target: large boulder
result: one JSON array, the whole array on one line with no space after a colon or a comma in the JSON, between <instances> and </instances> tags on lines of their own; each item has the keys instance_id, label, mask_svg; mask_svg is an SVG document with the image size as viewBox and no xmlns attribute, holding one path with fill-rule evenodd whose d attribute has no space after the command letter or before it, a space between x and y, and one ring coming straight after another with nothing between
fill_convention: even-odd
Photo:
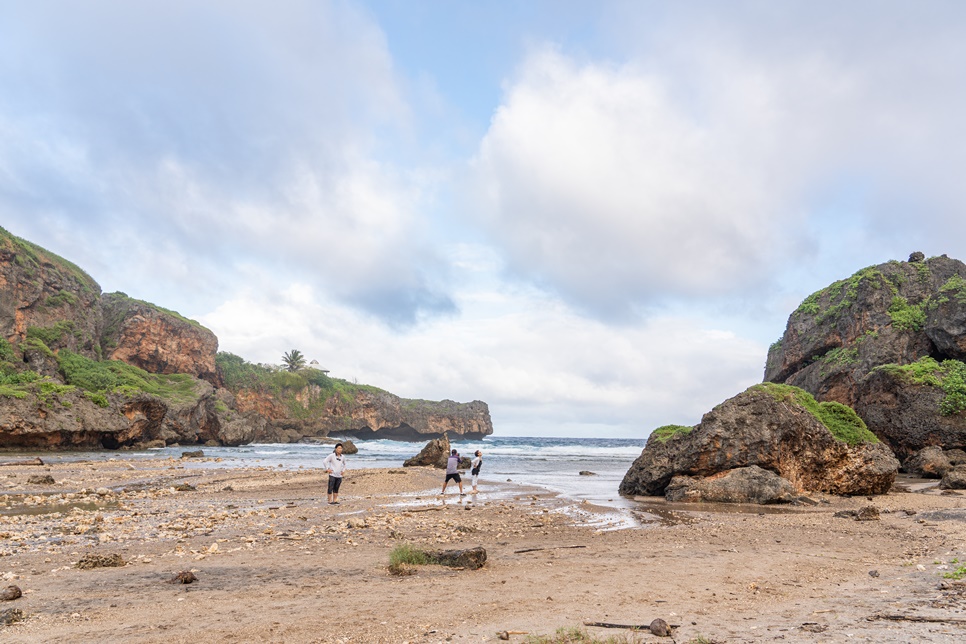
<instances>
[{"instance_id":1,"label":"large boulder","mask_svg":"<svg viewBox=\"0 0 966 644\"><path fill-rule=\"evenodd\" d=\"M430 440L417 455L403 462L403 467L416 466L430 466L438 468L445 468L450 451L450 445L448 437L444 435L442 438Z\"/></svg>"},{"instance_id":2,"label":"large boulder","mask_svg":"<svg viewBox=\"0 0 966 644\"><path fill-rule=\"evenodd\" d=\"M664 492L668 502L754 503L759 504L786 503L793 501L798 496L794 487L789 481L768 470L753 465L748 467L737 468L703 478L698 478L687 476L674 476Z\"/></svg>"},{"instance_id":3,"label":"large boulder","mask_svg":"<svg viewBox=\"0 0 966 644\"><path fill-rule=\"evenodd\" d=\"M627 472L620 486L620 493L627 495L663 495L674 476L706 477L730 470L755 465L788 480L797 492L817 491L836 494L878 494L887 492L894 481L899 465L889 448L873 436L853 411L837 403L818 403L804 391L788 386L762 383L722 403L706 414L696 427L652 432L641 455Z\"/></svg>"},{"instance_id":4,"label":"large boulder","mask_svg":"<svg viewBox=\"0 0 966 644\"><path fill-rule=\"evenodd\" d=\"M904 461L902 466L905 472L917 476L925 478L942 478L949 470L952 466L942 449L936 446L931 446L922 449L911 456Z\"/></svg>"},{"instance_id":5,"label":"large boulder","mask_svg":"<svg viewBox=\"0 0 966 644\"><path fill-rule=\"evenodd\" d=\"M769 349L764 380L801 387L821 401L836 401L854 408L878 437L887 442L902 459L931 444L948 449L966 447L966 385L962 385L966 356L966 264L945 256L923 259L921 253L914 253L907 262L894 261L864 269L807 297L791 315L782 338Z\"/></svg>"},{"instance_id":6,"label":"large boulder","mask_svg":"<svg viewBox=\"0 0 966 644\"><path fill-rule=\"evenodd\" d=\"M942 489L966 489L966 465L956 465L946 472L941 481L939 487Z\"/></svg>"}]
</instances>

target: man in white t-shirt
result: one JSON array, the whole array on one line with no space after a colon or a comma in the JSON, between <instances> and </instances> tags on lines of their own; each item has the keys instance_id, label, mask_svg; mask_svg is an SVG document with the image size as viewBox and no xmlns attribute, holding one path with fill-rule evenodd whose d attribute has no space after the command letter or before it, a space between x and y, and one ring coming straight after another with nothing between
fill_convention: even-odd
<instances>
[{"instance_id":1,"label":"man in white t-shirt","mask_svg":"<svg viewBox=\"0 0 966 644\"><path fill-rule=\"evenodd\" d=\"M344 473L346 469L346 460L343 455L343 447L341 443L337 443L332 454L326 457L323 462L323 466L329 475L328 484L328 504L338 504L338 496Z\"/></svg>"}]
</instances>

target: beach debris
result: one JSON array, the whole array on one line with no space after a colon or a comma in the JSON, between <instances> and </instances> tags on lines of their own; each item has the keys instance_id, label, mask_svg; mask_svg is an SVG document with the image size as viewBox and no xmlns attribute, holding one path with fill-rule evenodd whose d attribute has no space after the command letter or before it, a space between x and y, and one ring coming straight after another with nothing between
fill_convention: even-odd
<instances>
[{"instance_id":1,"label":"beach debris","mask_svg":"<svg viewBox=\"0 0 966 644\"><path fill-rule=\"evenodd\" d=\"M648 624L622 624L606 622L599 622L585 621L582 625L602 628L625 629L640 631L649 631L654 635L661 637L672 636L672 629L678 627L678 625L670 625L664 620L660 618L656 618Z\"/></svg>"},{"instance_id":2,"label":"beach debris","mask_svg":"<svg viewBox=\"0 0 966 644\"><path fill-rule=\"evenodd\" d=\"M120 567L126 565L120 554L105 555L87 554L80 559L76 564L76 568L81 569L91 569L105 567Z\"/></svg>"},{"instance_id":3,"label":"beach debris","mask_svg":"<svg viewBox=\"0 0 966 644\"><path fill-rule=\"evenodd\" d=\"M33 459L14 461L0 462L0 466L41 466L45 464L39 457Z\"/></svg>"},{"instance_id":4,"label":"beach debris","mask_svg":"<svg viewBox=\"0 0 966 644\"><path fill-rule=\"evenodd\" d=\"M579 471L579 475L582 476L596 476L595 472L583 470L584 471Z\"/></svg>"},{"instance_id":5,"label":"beach debris","mask_svg":"<svg viewBox=\"0 0 966 644\"><path fill-rule=\"evenodd\" d=\"M11 601L22 597L22 591L18 586L14 585L10 585L0 592L0 601Z\"/></svg>"},{"instance_id":6,"label":"beach debris","mask_svg":"<svg viewBox=\"0 0 966 644\"><path fill-rule=\"evenodd\" d=\"M205 456L203 450L199 450L187 451L182 452L181 457L184 458L201 458Z\"/></svg>"},{"instance_id":7,"label":"beach debris","mask_svg":"<svg viewBox=\"0 0 966 644\"><path fill-rule=\"evenodd\" d=\"M11 609L13 608L0 611L0 625L8 625L25 620L24 619L24 615L22 611L18 609Z\"/></svg>"},{"instance_id":8,"label":"beach debris","mask_svg":"<svg viewBox=\"0 0 966 644\"><path fill-rule=\"evenodd\" d=\"M816 622L806 622L801 625L800 629L807 632L816 633L821 633L825 632L828 628L828 624L820 624Z\"/></svg>"},{"instance_id":9,"label":"beach debris","mask_svg":"<svg viewBox=\"0 0 966 644\"><path fill-rule=\"evenodd\" d=\"M174 490L179 491L196 491L196 487L190 484L186 483L182 483L174 486Z\"/></svg>"},{"instance_id":10,"label":"beach debris","mask_svg":"<svg viewBox=\"0 0 966 644\"><path fill-rule=\"evenodd\" d=\"M176 583L185 584L190 584L198 580L194 573L190 571L180 571L170 579L166 582L172 584Z\"/></svg>"},{"instance_id":11,"label":"beach debris","mask_svg":"<svg viewBox=\"0 0 966 644\"><path fill-rule=\"evenodd\" d=\"M525 635L529 634L529 631L511 630L505 630L497 633L498 639L505 641L509 640L511 635Z\"/></svg>"},{"instance_id":12,"label":"beach debris","mask_svg":"<svg viewBox=\"0 0 966 644\"><path fill-rule=\"evenodd\" d=\"M927 623L941 623L966 624L966 619L954 618L949 618L922 616L895 614L875 614L865 618L869 621L882 620Z\"/></svg>"},{"instance_id":13,"label":"beach debris","mask_svg":"<svg viewBox=\"0 0 966 644\"><path fill-rule=\"evenodd\" d=\"M481 547L474 547L476 548L451 550L429 551L427 553L437 564L457 568L464 568L474 570L481 568L485 563L487 559L487 554L485 548Z\"/></svg>"},{"instance_id":14,"label":"beach debris","mask_svg":"<svg viewBox=\"0 0 966 644\"><path fill-rule=\"evenodd\" d=\"M368 525L365 519L357 517L350 517L347 521L347 527L351 529L367 528Z\"/></svg>"},{"instance_id":15,"label":"beach debris","mask_svg":"<svg viewBox=\"0 0 966 644\"><path fill-rule=\"evenodd\" d=\"M582 545L571 545L569 546L560 546L544 547L530 548L518 550L514 551L514 554L518 554L532 552L548 550L563 549L574 549L585 548L588 546ZM541 524L541 528L544 524Z\"/></svg>"},{"instance_id":16,"label":"beach debris","mask_svg":"<svg viewBox=\"0 0 966 644\"><path fill-rule=\"evenodd\" d=\"M880 520L880 515L879 510L874 506L870 505L862 508L856 513L855 520L858 521L867 521Z\"/></svg>"},{"instance_id":17,"label":"beach debris","mask_svg":"<svg viewBox=\"0 0 966 644\"><path fill-rule=\"evenodd\" d=\"M45 485L50 485L56 483L51 475L35 475L29 477L27 481L29 485L30 484Z\"/></svg>"},{"instance_id":18,"label":"beach debris","mask_svg":"<svg viewBox=\"0 0 966 644\"><path fill-rule=\"evenodd\" d=\"M388 566L388 572L394 576L408 576L413 575L417 572L415 566L403 563L393 563Z\"/></svg>"}]
</instances>

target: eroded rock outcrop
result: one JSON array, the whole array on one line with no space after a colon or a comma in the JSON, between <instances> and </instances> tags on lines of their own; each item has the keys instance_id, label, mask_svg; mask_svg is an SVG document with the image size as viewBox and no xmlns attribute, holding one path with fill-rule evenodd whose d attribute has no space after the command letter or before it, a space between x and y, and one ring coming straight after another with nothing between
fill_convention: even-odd
<instances>
[{"instance_id":1,"label":"eroded rock outcrop","mask_svg":"<svg viewBox=\"0 0 966 644\"><path fill-rule=\"evenodd\" d=\"M966 387L963 383L966 355L966 264L944 256L925 259L917 252L906 262L890 262L862 270L806 298L789 319L782 339L769 349L764 380L798 386L822 401L836 401L854 408L878 437L885 440L902 459L930 444L950 448L966 448Z\"/></svg>"},{"instance_id":2,"label":"eroded rock outcrop","mask_svg":"<svg viewBox=\"0 0 966 644\"><path fill-rule=\"evenodd\" d=\"M97 355L101 324L101 311L98 304L101 293L100 287L88 274L72 263L34 244L14 236L0 227L0 336L17 345L23 344L31 337L39 339L51 350L66 348L91 358Z\"/></svg>"},{"instance_id":3,"label":"eroded rock outcrop","mask_svg":"<svg viewBox=\"0 0 966 644\"><path fill-rule=\"evenodd\" d=\"M783 477L800 493L816 491L838 494L878 494L887 492L894 481L899 465L887 446L880 442L862 442L877 439L866 431L863 436L864 424L851 412L834 403L823 409L828 415L845 421L845 426L837 430L851 434L852 445L836 437L816 415L813 399L802 390L768 383L754 386L719 405L705 415L696 427L673 432L653 432L643 451L626 474L620 486L620 493L627 495L664 495L674 476L708 477L739 468L757 466Z\"/></svg>"},{"instance_id":4,"label":"eroded rock outcrop","mask_svg":"<svg viewBox=\"0 0 966 644\"><path fill-rule=\"evenodd\" d=\"M105 358L120 360L155 374L190 374L216 385L220 384L215 363L218 346L217 338L212 332L194 321L151 304L133 299L122 293L104 294L100 302L103 313L104 325L101 341Z\"/></svg>"},{"instance_id":5,"label":"eroded rock outcrop","mask_svg":"<svg viewBox=\"0 0 966 644\"><path fill-rule=\"evenodd\" d=\"M420 466L430 466L438 468L445 468L448 457L450 453L450 444L447 436L443 436L442 438L430 440L417 455L403 462L403 467Z\"/></svg>"}]
</instances>

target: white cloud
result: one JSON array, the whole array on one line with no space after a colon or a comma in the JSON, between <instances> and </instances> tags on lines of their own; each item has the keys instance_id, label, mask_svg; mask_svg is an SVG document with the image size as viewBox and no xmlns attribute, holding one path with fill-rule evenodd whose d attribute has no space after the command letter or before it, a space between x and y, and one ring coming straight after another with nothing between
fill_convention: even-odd
<instances>
[{"instance_id":1,"label":"white cloud","mask_svg":"<svg viewBox=\"0 0 966 644\"><path fill-rule=\"evenodd\" d=\"M217 333L222 348L255 361L278 363L282 352L295 347L331 371L332 376L373 384L405 397L467 401L479 398L489 403L497 431L504 435L564 435L594 431L597 435L644 437L656 426L671 423L696 423L712 406L759 380L766 348L725 331L705 328L688 319L657 317L638 327L610 327L579 315L553 298L532 289L465 292L459 301L461 317L433 319L401 336L355 311L319 297L305 285L292 285L271 301L254 291L242 294L199 319Z\"/></svg>"}]
</instances>

